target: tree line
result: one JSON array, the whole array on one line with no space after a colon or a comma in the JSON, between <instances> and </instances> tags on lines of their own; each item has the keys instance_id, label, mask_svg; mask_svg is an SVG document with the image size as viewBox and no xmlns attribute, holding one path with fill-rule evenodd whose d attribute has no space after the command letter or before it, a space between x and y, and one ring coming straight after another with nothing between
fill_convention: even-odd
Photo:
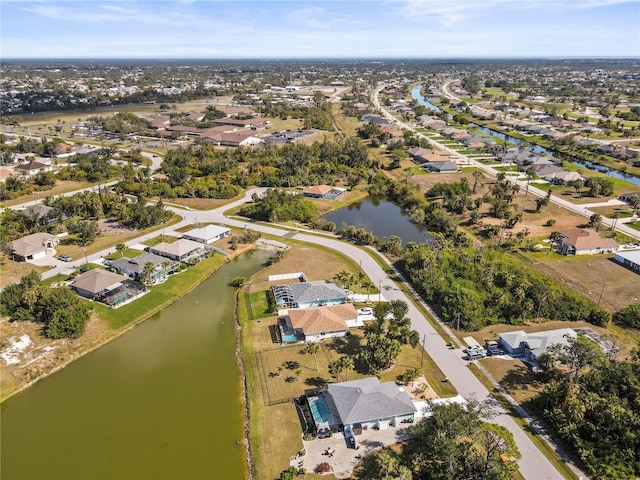
<instances>
[{"instance_id":1,"label":"tree line","mask_svg":"<svg viewBox=\"0 0 640 480\"><path fill-rule=\"evenodd\" d=\"M2 314L7 316L13 321L35 320L43 324L43 333L45 337L55 339L80 336L84 331L89 320L92 308L88 302L82 300L66 286L51 288L41 285L39 273L32 270L21 278L19 283L9 285L0 292L0 307Z\"/></svg>"}]
</instances>

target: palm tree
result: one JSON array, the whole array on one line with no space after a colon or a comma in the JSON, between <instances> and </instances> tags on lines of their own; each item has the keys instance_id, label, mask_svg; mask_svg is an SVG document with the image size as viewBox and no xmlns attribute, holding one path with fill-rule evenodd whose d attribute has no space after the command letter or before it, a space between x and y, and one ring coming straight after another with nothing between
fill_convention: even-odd
<instances>
[{"instance_id":1,"label":"palm tree","mask_svg":"<svg viewBox=\"0 0 640 480\"><path fill-rule=\"evenodd\" d=\"M474 182L472 190L473 190L473 193L476 193L477 187L478 182L481 177L483 177L483 174L481 173L482 172L477 171L473 172Z\"/></svg>"},{"instance_id":2,"label":"palm tree","mask_svg":"<svg viewBox=\"0 0 640 480\"><path fill-rule=\"evenodd\" d=\"M302 372L302 370L300 369L296 369L294 373L295 373L296 379L297 380L299 380L300 376Z\"/></svg>"},{"instance_id":3,"label":"palm tree","mask_svg":"<svg viewBox=\"0 0 640 480\"><path fill-rule=\"evenodd\" d=\"M337 283L341 283L342 281L343 286L347 286L350 280L350 273L345 270L343 270L334 275L333 280L337 282Z\"/></svg>"},{"instance_id":4,"label":"palm tree","mask_svg":"<svg viewBox=\"0 0 640 480\"><path fill-rule=\"evenodd\" d=\"M338 375L342 372L343 368L342 363L339 358L338 359L330 361L328 366L329 372L332 376L338 380Z\"/></svg>"},{"instance_id":5,"label":"palm tree","mask_svg":"<svg viewBox=\"0 0 640 480\"><path fill-rule=\"evenodd\" d=\"M352 357L343 356L340 360L342 369L343 370L345 371L345 381L348 381L348 371L354 369L354 361Z\"/></svg>"},{"instance_id":6,"label":"palm tree","mask_svg":"<svg viewBox=\"0 0 640 480\"><path fill-rule=\"evenodd\" d=\"M319 371L319 367L317 358L317 354L321 346L317 343L313 342L314 343L310 343L306 344L301 353L306 354L311 354L314 356L316 367L316 371L320 372Z\"/></svg>"},{"instance_id":7,"label":"palm tree","mask_svg":"<svg viewBox=\"0 0 640 480\"><path fill-rule=\"evenodd\" d=\"M352 276L352 278L358 286L359 292L362 285L362 282L366 279L366 275L361 271L358 271L357 273Z\"/></svg>"},{"instance_id":8,"label":"palm tree","mask_svg":"<svg viewBox=\"0 0 640 480\"><path fill-rule=\"evenodd\" d=\"M529 167L525 172L527 180L525 195L526 197L528 194L529 187L531 180L537 178L537 174L533 167Z\"/></svg>"},{"instance_id":9,"label":"palm tree","mask_svg":"<svg viewBox=\"0 0 640 480\"><path fill-rule=\"evenodd\" d=\"M151 262L147 262L144 264L143 271L143 275L144 283L151 283L151 277L155 270L155 265Z\"/></svg>"},{"instance_id":10,"label":"palm tree","mask_svg":"<svg viewBox=\"0 0 640 480\"><path fill-rule=\"evenodd\" d=\"M374 284L370 280L366 279L362 282L362 287L367 289L367 301L370 302L370 291L373 286L374 288Z\"/></svg>"},{"instance_id":11,"label":"palm tree","mask_svg":"<svg viewBox=\"0 0 640 480\"><path fill-rule=\"evenodd\" d=\"M549 236L550 244L549 254L551 252L556 242L562 239L562 235L561 233L557 231L553 231Z\"/></svg>"},{"instance_id":12,"label":"palm tree","mask_svg":"<svg viewBox=\"0 0 640 480\"><path fill-rule=\"evenodd\" d=\"M121 258L123 257L123 253L126 248L126 245L123 243L117 243L115 247L117 251L121 254Z\"/></svg>"}]
</instances>

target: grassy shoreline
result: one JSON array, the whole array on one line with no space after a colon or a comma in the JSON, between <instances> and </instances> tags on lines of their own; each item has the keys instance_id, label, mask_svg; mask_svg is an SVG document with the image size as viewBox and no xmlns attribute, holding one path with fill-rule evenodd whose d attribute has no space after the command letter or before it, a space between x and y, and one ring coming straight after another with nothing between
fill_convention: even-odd
<instances>
[{"instance_id":1,"label":"grassy shoreline","mask_svg":"<svg viewBox=\"0 0 640 480\"><path fill-rule=\"evenodd\" d=\"M96 317L105 321L107 326L101 329L99 338L94 342L77 345L68 355L61 358L51 367L21 385L17 380L15 389L7 391L4 388L0 395L0 403L25 390L39 381L60 370L79 358L101 347L114 340L168 306L188 294L222 266L240 254L244 253L247 249L243 249L231 253L228 257L216 255L190 268L181 274L173 276L163 284L155 286L153 290L131 303L114 310L99 304L93 304ZM167 289L170 295L161 302L147 308L152 301L167 294Z\"/></svg>"}]
</instances>

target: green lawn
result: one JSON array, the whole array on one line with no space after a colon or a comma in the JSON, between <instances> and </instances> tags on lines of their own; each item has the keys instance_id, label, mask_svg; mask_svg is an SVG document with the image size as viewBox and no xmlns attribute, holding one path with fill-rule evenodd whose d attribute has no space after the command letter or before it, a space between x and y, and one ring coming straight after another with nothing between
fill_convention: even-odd
<instances>
[{"instance_id":1,"label":"green lawn","mask_svg":"<svg viewBox=\"0 0 640 480\"><path fill-rule=\"evenodd\" d=\"M58 282L63 282L69 279L68 275L58 274L43 281L41 281L41 285L48 286Z\"/></svg>"},{"instance_id":2,"label":"green lawn","mask_svg":"<svg viewBox=\"0 0 640 480\"><path fill-rule=\"evenodd\" d=\"M110 260L115 260L123 257L130 258L134 258L143 253L139 250L129 248L125 248L121 253L116 251L104 257L105 259Z\"/></svg>"},{"instance_id":3,"label":"green lawn","mask_svg":"<svg viewBox=\"0 0 640 480\"><path fill-rule=\"evenodd\" d=\"M640 231L640 221L634 221L636 222L631 222L624 224L626 225L633 229Z\"/></svg>"},{"instance_id":4,"label":"green lawn","mask_svg":"<svg viewBox=\"0 0 640 480\"><path fill-rule=\"evenodd\" d=\"M247 313L250 319L253 320L264 317L271 316L273 313L270 300L270 290L264 290L244 295L247 308Z\"/></svg>"},{"instance_id":5,"label":"green lawn","mask_svg":"<svg viewBox=\"0 0 640 480\"><path fill-rule=\"evenodd\" d=\"M155 237L146 241L142 242L143 245L150 246L154 246L160 243L166 243L170 244L173 243L178 240L178 238L173 236L161 235L156 237Z\"/></svg>"},{"instance_id":6,"label":"green lawn","mask_svg":"<svg viewBox=\"0 0 640 480\"><path fill-rule=\"evenodd\" d=\"M194 266L188 268L181 273L170 276L166 282L151 287L151 291L136 300L114 310L104 305L94 303L96 313L102 318L108 321L112 329L118 329L130 324L134 324L154 314L184 295L204 280L224 262L226 257L215 255Z\"/></svg>"}]
</instances>

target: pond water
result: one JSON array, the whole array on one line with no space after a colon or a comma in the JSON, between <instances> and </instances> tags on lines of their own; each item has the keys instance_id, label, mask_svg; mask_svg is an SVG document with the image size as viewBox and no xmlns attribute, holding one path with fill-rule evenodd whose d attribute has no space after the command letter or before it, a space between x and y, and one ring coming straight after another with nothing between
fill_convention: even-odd
<instances>
[{"instance_id":1,"label":"pond water","mask_svg":"<svg viewBox=\"0 0 640 480\"><path fill-rule=\"evenodd\" d=\"M424 242L427 229L411 222L409 214L394 203L383 196L371 196L335 211L323 217L324 219L335 223L338 229L344 224L363 228L380 238L386 238L392 235L396 235L402 238L404 245L408 242Z\"/></svg>"},{"instance_id":2,"label":"pond water","mask_svg":"<svg viewBox=\"0 0 640 480\"><path fill-rule=\"evenodd\" d=\"M226 264L185 297L105 346L79 359L2 404L1 443L2 460L0 476L3 480L22 479L151 479L247 478L247 471L244 445L243 405L239 370L235 355L234 290L228 284L236 276L249 277L260 269L265 258L261 251Z\"/></svg>"}]
</instances>

